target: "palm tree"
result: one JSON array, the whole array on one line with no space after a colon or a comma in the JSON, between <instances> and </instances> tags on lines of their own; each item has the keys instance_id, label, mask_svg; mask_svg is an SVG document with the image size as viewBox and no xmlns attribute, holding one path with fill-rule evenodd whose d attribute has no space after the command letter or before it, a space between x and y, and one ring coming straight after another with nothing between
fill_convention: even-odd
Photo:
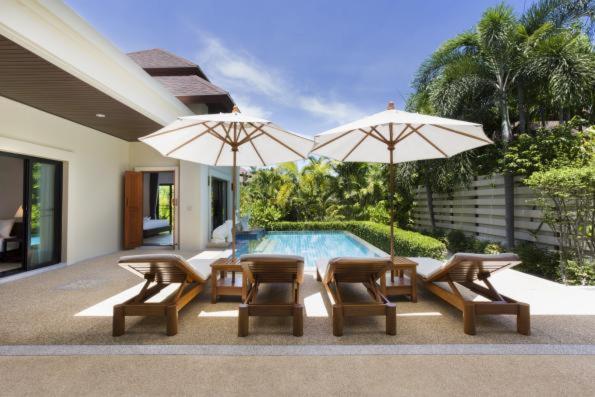
<instances>
[{"instance_id":1,"label":"palm tree","mask_svg":"<svg viewBox=\"0 0 595 397\"><path fill-rule=\"evenodd\" d=\"M447 117L457 117L492 125L494 119L498 120L501 140L505 148L513 137L510 108L512 98L517 100L522 131L527 123L526 110L525 86L528 82L535 86L534 80L543 81L546 74L548 98L563 102L568 107L571 100L576 101L571 84L578 84L585 97L593 92L592 47L585 45L585 36L578 31L575 44L568 43L569 29L563 27L585 16L594 8L592 1L582 2L580 7L567 1L544 0L528 10L524 17L526 27L515 17L512 8L502 5L487 9L474 30L465 32L446 42L422 65L414 82L417 93L411 103L431 108L434 112ZM514 243L514 176L508 172L504 174L506 234L507 244L512 247Z\"/></svg>"},{"instance_id":2,"label":"palm tree","mask_svg":"<svg viewBox=\"0 0 595 397\"><path fill-rule=\"evenodd\" d=\"M519 121L519 132L525 132L528 120L528 110L526 94L527 86L539 87L535 91L537 102L542 102L540 106L541 123L545 123L545 103L560 97L560 92L553 93L550 88L556 89L555 85L545 86L540 83L545 80L550 81L566 81L572 84L577 83L579 87L586 87L590 83L584 78L594 74L585 67L585 53L592 52L588 47L588 38L579 33L583 31L593 34L595 24L595 0L541 0L531 5L521 16L519 20L522 40L519 44L525 56L524 66L516 80ZM573 41L581 41L587 45L576 46ZM559 109L569 105L557 103ZM561 96L567 98L569 93L564 92ZM552 95L543 95L544 91ZM575 37L569 37L574 32ZM558 65L552 65L556 60ZM580 29L576 29L578 23Z\"/></svg>"},{"instance_id":3,"label":"palm tree","mask_svg":"<svg viewBox=\"0 0 595 397\"><path fill-rule=\"evenodd\" d=\"M500 124L500 137L505 144L512 139L512 132L509 105L509 98L514 80L519 72L522 59L522 54L517 44L519 40L518 24L512 9L503 4L486 10L474 31L466 32L448 41L423 64L418 73L415 84L422 91L427 90L429 99L439 114L452 117L464 116L468 111L465 107L470 105L481 110L495 106L498 112ZM507 245L512 247L514 243L514 177L509 172L505 176L506 237Z\"/></svg>"}]
</instances>

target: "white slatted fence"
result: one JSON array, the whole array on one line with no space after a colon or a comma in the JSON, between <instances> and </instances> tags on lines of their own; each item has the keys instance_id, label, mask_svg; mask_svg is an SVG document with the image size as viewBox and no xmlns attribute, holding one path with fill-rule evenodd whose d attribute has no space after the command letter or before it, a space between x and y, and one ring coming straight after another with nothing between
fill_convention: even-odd
<instances>
[{"instance_id":1,"label":"white slatted fence","mask_svg":"<svg viewBox=\"0 0 595 397\"><path fill-rule=\"evenodd\" d=\"M504 179L502 175L482 176L471 183L469 187L457 190L451 195L434 193L434 210L437 228L448 230L455 229L461 230L468 235L479 239L502 242L505 238ZM558 244L558 239L548 226L542 222L542 214L532 202L536 197L529 187L524 185L520 177L516 177L514 193L515 201L515 239L534 242L552 248L556 248ZM426 193L424 187L419 187L416 193L413 214L416 229L421 231L426 230L431 230L430 216L428 212Z\"/></svg>"}]
</instances>

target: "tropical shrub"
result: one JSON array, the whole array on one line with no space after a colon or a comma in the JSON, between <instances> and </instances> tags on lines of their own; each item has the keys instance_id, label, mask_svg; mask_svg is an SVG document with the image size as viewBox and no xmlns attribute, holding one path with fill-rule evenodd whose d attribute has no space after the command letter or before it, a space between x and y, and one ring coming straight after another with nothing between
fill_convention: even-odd
<instances>
[{"instance_id":1,"label":"tropical shrub","mask_svg":"<svg viewBox=\"0 0 595 397\"><path fill-rule=\"evenodd\" d=\"M452 230L448 232L446 237L448 250L453 253L462 252L467 252L471 245L471 242L463 232L459 230Z\"/></svg>"},{"instance_id":2,"label":"tropical shrub","mask_svg":"<svg viewBox=\"0 0 595 397\"><path fill-rule=\"evenodd\" d=\"M346 221L344 222L273 222L269 224L268 230L282 231L297 230L343 230L348 231L386 252L390 253L390 227L386 225L367 221ZM446 254L446 247L441 241L417 232L409 231L395 228L394 235L394 246L396 254L402 256L420 256L431 257L439 259L444 258Z\"/></svg>"},{"instance_id":3,"label":"tropical shrub","mask_svg":"<svg viewBox=\"0 0 595 397\"><path fill-rule=\"evenodd\" d=\"M544 214L544 220L558 235L560 246L560 268L562 280L566 282L572 282L577 281L583 285L593 281L588 279L595 265L595 160L590 165L582 167L567 167L541 172L536 172L525 181L538 195L536 202ZM580 280L571 280L565 270L570 264L573 260L573 275L583 274L584 278Z\"/></svg>"},{"instance_id":4,"label":"tropical shrub","mask_svg":"<svg viewBox=\"0 0 595 397\"><path fill-rule=\"evenodd\" d=\"M549 129L542 128L532 133L518 134L508 146L508 150L503 153L500 162L500 171L529 176L533 173L550 169L572 166L582 166L590 163L595 152L595 132L592 128L588 128L583 131L578 130L587 126L584 120L576 119L557 127Z\"/></svg>"},{"instance_id":5,"label":"tropical shrub","mask_svg":"<svg viewBox=\"0 0 595 397\"><path fill-rule=\"evenodd\" d=\"M538 246L530 242L521 242L516 245L514 251L519 257L522 263L514 269L555 281L559 281L559 262L558 255L554 252L539 248Z\"/></svg>"}]
</instances>

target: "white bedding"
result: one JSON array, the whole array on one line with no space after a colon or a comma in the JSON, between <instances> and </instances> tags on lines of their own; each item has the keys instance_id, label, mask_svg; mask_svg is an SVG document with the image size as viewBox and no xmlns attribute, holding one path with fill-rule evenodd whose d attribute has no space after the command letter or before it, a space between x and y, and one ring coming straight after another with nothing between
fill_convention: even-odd
<instances>
[{"instance_id":1,"label":"white bedding","mask_svg":"<svg viewBox=\"0 0 595 397\"><path fill-rule=\"evenodd\" d=\"M143 230L149 230L164 227L168 227L170 222L166 219L147 219L145 218L143 222Z\"/></svg>"}]
</instances>

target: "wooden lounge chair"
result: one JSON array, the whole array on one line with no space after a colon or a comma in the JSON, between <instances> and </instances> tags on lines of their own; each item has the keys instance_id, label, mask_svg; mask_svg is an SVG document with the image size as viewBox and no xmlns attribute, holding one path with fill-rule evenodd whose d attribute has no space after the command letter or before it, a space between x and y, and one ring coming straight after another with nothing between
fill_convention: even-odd
<instances>
[{"instance_id":1,"label":"wooden lounge chair","mask_svg":"<svg viewBox=\"0 0 595 397\"><path fill-rule=\"evenodd\" d=\"M317 263L317 280L322 282L326 290L332 306L333 332L335 336L343 335L344 318L351 316L386 316L386 335L396 335L396 305L387 300L376 280L383 280L387 271L391 268L390 258L358 258L338 257L328 261L322 260ZM363 283L373 300L372 302L345 302L340 291L340 283Z\"/></svg>"},{"instance_id":2,"label":"wooden lounge chair","mask_svg":"<svg viewBox=\"0 0 595 397\"><path fill-rule=\"evenodd\" d=\"M123 335L125 331L125 316L166 316L166 327L167 335L172 336L178 333L178 312L202 291L209 276L210 269L208 265L198 261L195 267L180 256L171 254L149 254L147 255L135 255L122 257L119 261L120 266L144 278L146 281L140 292L134 297L120 304L115 305L113 309L113 336ZM180 283L179 288L175 289L172 293L160 302L146 302L168 286L174 283Z\"/></svg>"},{"instance_id":3,"label":"wooden lounge chair","mask_svg":"<svg viewBox=\"0 0 595 397\"><path fill-rule=\"evenodd\" d=\"M463 313L464 329L465 334L474 335L476 332L476 316L486 314L508 314L517 316L517 332L526 335L530 334L530 309L528 304L518 302L499 293L489 281L489 277L496 272L516 265L520 263L519 257L515 254L511 253L492 255L457 253L445 263L431 258L409 258L418 263L417 273L425 288L458 309ZM485 286L478 284L479 279Z\"/></svg>"},{"instance_id":4,"label":"wooden lounge chair","mask_svg":"<svg viewBox=\"0 0 595 397\"><path fill-rule=\"evenodd\" d=\"M299 289L303 281L304 271L304 258L299 256L286 255L247 254L240 258L243 269L243 279L247 286L247 297L239 307L238 336L243 337L249 335L249 316L293 316L293 336L303 336L303 305L299 303ZM287 283L292 285L292 302L277 303L268 301L256 303L257 295L260 285L265 283Z\"/></svg>"}]
</instances>

